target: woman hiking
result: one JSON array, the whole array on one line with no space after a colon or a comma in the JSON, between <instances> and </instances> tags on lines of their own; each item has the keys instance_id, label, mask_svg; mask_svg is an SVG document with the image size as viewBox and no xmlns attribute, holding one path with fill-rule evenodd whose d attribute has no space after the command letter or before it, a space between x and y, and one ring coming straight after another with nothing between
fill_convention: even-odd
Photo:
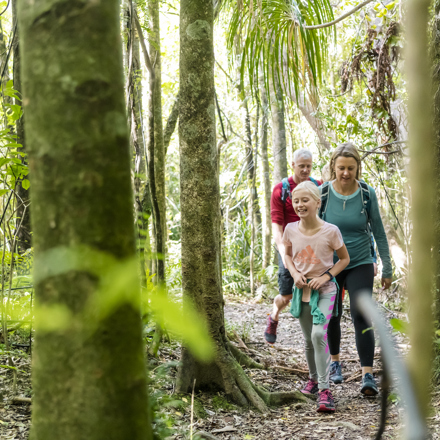
<instances>
[{"instance_id":1,"label":"woman hiking","mask_svg":"<svg viewBox=\"0 0 440 440\"><path fill-rule=\"evenodd\" d=\"M321 186L321 205L320 215L323 220L337 226L340 230L350 257L350 264L335 277L340 289L344 287L349 293L351 315L355 329L356 346L360 359L362 371L362 379L361 392L366 395L375 395L379 392L373 375L373 363L375 344L371 321L363 316L358 307L357 300L360 293L367 292L372 295L374 272L371 241L371 230L377 245L383 266L381 283L383 289L389 288L392 281L392 269L387 239L380 215L377 198L373 188L360 180L361 161L359 153L355 146L350 143L345 143L338 146L333 152L330 163L331 181ZM332 362L330 372L330 379L335 383L340 383L344 380L341 372L340 355L342 296L338 300L339 315L331 318L328 329L328 340Z\"/></svg>"}]
</instances>

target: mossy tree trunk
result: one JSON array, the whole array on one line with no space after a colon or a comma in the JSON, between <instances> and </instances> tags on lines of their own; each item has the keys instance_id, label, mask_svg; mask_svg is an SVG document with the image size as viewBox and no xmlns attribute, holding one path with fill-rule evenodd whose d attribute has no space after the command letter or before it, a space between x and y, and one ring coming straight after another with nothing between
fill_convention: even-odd
<instances>
[{"instance_id":1,"label":"mossy tree trunk","mask_svg":"<svg viewBox=\"0 0 440 440\"><path fill-rule=\"evenodd\" d=\"M216 359L209 365L198 363L186 348L182 348L181 364L178 371L177 388L179 392L190 392L196 379L196 388L216 388L224 390L235 402L244 405L250 403L261 411L267 411L267 405L277 400L281 401L288 397L270 394L258 387L254 386L235 359L235 357L248 366L261 367L243 355L227 340L224 322L224 304L221 281L220 216L220 202L218 172L218 152L216 147L215 124L213 28L213 3L209 0L182 0L180 12L180 90L179 123L181 188L182 264L182 285L184 297L192 302L202 315L207 319L209 332L216 346ZM301 393L289 393L288 399L303 399Z\"/></svg>"},{"instance_id":2,"label":"mossy tree trunk","mask_svg":"<svg viewBox=\"0 0 440 440\"><path fill-rule=\"evenodd\" d=\"M433 66L433 85L434 107L434 127L436 158L436 189L437 197L435 221L436 233L435 248L434 246L436 261L436 272L435 276L436 282L436 295L435 299L436 305L436 314L435 319L437 322L437 329L440 329L440 15L440 0L436 0L434 6L434 11L433 26L431 40L431 51ZM435 367L438 371L440 368L440 363Z\"/></svg>"},{"instance_id":3,"label":"mossy tree trunk","mask_svg":"<svg viewBox=\"0 0 440 440\"><path fill-rule=\"evenodd\" d=\"M262 267L265 268L269 267L271 256L271 224L270 207L271 191L270 172L268 154L268 114L269 105L263 77L261 77L259 90L261 103L261 113L262 113L260 134L261 142L261 159L263 179L264 206L263 225L263 250Z\"/></svg>"},{"instance_id":4,"label":"mossy tree trunk","mask_svg":"<svg viewBox=\"0 0 440 440\"><path fill-rule=\"evenodd\" d=\"M26 135L32 179L32 225L34 233L35 265L42 264L47 254L60 247L84 246L122 261L135 256L128 136L124 98L118 0L99 2L83 1L19 0L18 9L22 61L23 97L26 115ZM98 278L85 268L47 277L41 276L35 287L38 306L62 306L70 312L73 324L66 330L37 331L33 363L33 404L31 440L47 440L152 439L147 410L147 390L141 331L140 311L131 303L122 303L106 318L95 324L84 318L84 312L88 300L96 293Z\"/></svg>"},{"instance_id":5,"label":"mossy tree trunk","mask_svg":"<svg viewBox=\"0 0 440 440\"><path fill-rule=\"evenodd\" d=\"M287 149L284 111L285 113L283 93L278 80L271 77L269 80L270 96L270 102L272 121L272 153L274 166L273 177L273 186L280 182L283 178L288 176L287 159Z\"/></svg>"},{"instance_id":6,"label":"mossy tree trunk","mask_svg":"<svg viewBox=\"0 0 440 440\"><path fill-rule=\"evenodd\" d=\"M150 59L153 65L155 86L153 96L149 98L153 100L154 124L154 149L155 185L160 214L162 237L162 247L155 250L165 258L167 233L166 224L166 208L165 185L165 154L163 130L162 116L161 71L160 24L159 9L160 5L159 0L148 0L148 9L150 21L149 24L150 32L148 35Z\"/></svg>"},{"instance_id":7,"label":"mossy tree trunk","mask_svg":"<svg viewBox=\"0 0 440 440\"><path fill-rule=\"evenodd\" d=\"M430 65L427 51L428 45L428 31L430 0L410 0L407 5L406 36L407 45L406 58L406 66L408 82L409 139L411 160L410 165L410 181L412 196L411 216L413 221L412 246L412 264L409 281L409 296L410 340L411 350L407 358L418 402L423 416L427 417L430 398L429 388L432 364L432 344L433 328L432 324L433 286L433 274L432 242L434 234L435 185L427 185L426 182L436 182L434 157L435 153L432 120L432 91Z\"/></svg>"},{"instance_id":8,"label":"mossy tree trunk","mask_svg":"<svg viewBox=\"0 0 440 440\"><path fill-rule=\"evenodd\" d=\"M151 272L152 268L150 255L151 251L149 228L149 220L152 212L148 180L146 174L145 142L142 123L142 69L140 59L140 43L135 23L136 7L132 0L124 0L123 6L125 47L125 68L127 72L126 88L127 102L127 111L129 123L132 154L134 158L133 167L134 171L133 184L135 200L135 213L137 237L137 249L140 260L141 280L142 285L146 285L146 271Z\"/></svg>"},{"instance_id":9,"label":"mossy tree trunk","mask_svg":"<svg viewBox=\"0 0 440 440\"><path fill-rule=\"evenodd\" d=\"M23 253L30 248L32 244L31 239L31 230L29 189L24 189L20 180L16 185L17 203L17 242L19 252ZM18 96L22 97L21 66L19 33L17 29L13 43L13 84ZM22 117L16 121L15 131L17 143L22 145L21 152L26 153L26 145L24 129L24 114ZM18 27L17 18L17 0L12 0L12 11L13 21ZM19 159L27 165L27 157L19 155ZM15 104L22 106L22 99L15 99ZM29 174L26 179L32 179ZM26 209L24 205L28 205ZM19 227L21 221L21 226Z\"/></svg>"}]
</instances>

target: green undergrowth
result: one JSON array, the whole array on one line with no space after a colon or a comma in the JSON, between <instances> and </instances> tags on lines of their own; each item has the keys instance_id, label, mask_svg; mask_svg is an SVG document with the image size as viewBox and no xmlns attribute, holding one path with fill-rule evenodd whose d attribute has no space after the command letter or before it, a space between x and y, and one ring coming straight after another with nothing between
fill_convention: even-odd
<instances>
[{"instance_id":1,"label":"green undergrowth","mask_svg":"<svg viewBox=\"0 0 440 440\"><path fill-rule=\"evenodd\" d=\"M179 364L180 346L175 340L170 343L161 343L157 358L149 358L147 363L149 380L149 402L155 440L173 438L176 433L186 439L190 437L191 412L195 421L205 419L216 414L236 410L241 411L241 409L230 402L224 393L220 392L214 394L196 391L194 395L194 402L192 406L192 394L176 394L175 389L175 381Z\"/></svg>"}]
</instances>

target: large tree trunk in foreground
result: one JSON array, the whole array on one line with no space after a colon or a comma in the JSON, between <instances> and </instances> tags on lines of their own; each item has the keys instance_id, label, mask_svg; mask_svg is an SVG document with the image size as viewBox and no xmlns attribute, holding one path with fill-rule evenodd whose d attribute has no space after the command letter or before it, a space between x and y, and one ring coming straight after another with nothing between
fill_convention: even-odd
<instances>
[{"instance_id":1,"label":"large tree trunk in foreground","mask_svg":"<svg viewBox=\"0 0 440 440\"><path fill-rule=\"evenodd\" d=\"M425 182L436 182L437 177L434 172L434 160L435 154L432 125L432 95L430 66L428 61L427 46L428 48L427 34L429 15L430 0L410 0L407 6L407 46L406 61L408 84L409 137L411 158L410 167L410 180L411 190L413 230L411 246L412 250L412 264L409 281L409 307L411 349L408 360L414 388L422 414L427 417L430 398L429 388L432 364L432 338L433 334L432 317L433 266L432 244L434 229L435 186Z\"/></svg>"},{"instance_id":2,"label":"large tree trunk in foreground","mask_svg":"<svg viewBox=\"0 0 440 440\"><path fill-rule=\"evenodd\" d=\"M20 180L16 186L17 202L17 228L21 221L21 227L17 229L18 249L21 254L31 247L31 230L30 209L29 202L29 189L24 189ZM13 84L18 96L22 97L21 67L19 34L17 30L13 43ZM26 153L26 146L24 128L24 115L16 121L16 142L22 145L21 152ZM17 24L17 15L16 11L17 5L17 0L12 0L13 22ZM27 163L27 157L19 156L22 163ZM22 100L15 99L15 104L22 106ZM31 178L29 175L27 179Z\"/></svg>"},{"instance_id":3,"label":"large tree trunk in foreground","mask_svg":"<svg viewBox=\"0 0 440 440\"><path fill-rule=\"evenodd\" d=\"M133 302L121 298L109 314L100 319L86 314L88 301L95 299L100 278L82 259L80 268L47 276L47 271L57 271L57 263L67 264L66 259L45 266L48 256L62 250L67 257L73 246L81 246L106 258L122 262L135 257L127 125L123 93L123 82L118 0L65 2L20 0L18 13L22 48L22 72L26 121L26 132L33 183L32 192L35 259L35 288L39 310L43 307L62 307L70 323L67 328L37 329L33 365L33 404L31 440L101 440L151 439L147 408L147 390L139 308ZM133 296L128 290L123 298Z\"/></svg>"},{"instance_id":4,"label":"large tree trunk in foreground","mask_svg":"<svg viewBox=\"0 0 440 440\"><path fill-rule=\"evenodd\" d=\"M436 231L436 238L434 242L434 249L436 257L436 296L435 300L436 304L436 312L435 319L438 323L436 328L440 330L440 15L440 0L435 1L435 10L433 22L431 49L433 64L433 85L434 107L434 120L435 138L436 160L436 189L437 197L435 223ZM440 370L440 358L435 369Z\"/></svg>"},{"instance_id":5,"label":"large tree trunk in foreground","mask_svg":"<svg viewBox=\"0 0 440 440\"><path fill-rule=\"evenodd\" d=\"M267 411L267 404L285 399L287 395L270 394L252 384L233 356L240 357L241 361L253 367L259 366L238 352L227 340L225 332L220 262L220 202L218 176L218 160L215 137L214 68L213 33L213 3L209 0L182 0L180 14L180 91L179 124L181 185L182 245L182 286L185 298L190 300L207 320L210 334L216 346L216 359L209 365L199 363L186 348L182 347L182 357L177 380L178 392L190 392L195 379L197 388L212 387L222 389L236 402L243 405L250 403L261 411ZM288 399L302 399L299 393L289 393Z\"/></svg>"},{"instance_id":6,"label":"large tree trunk in foreground","mask_svg":"<svg viewBox=\"0 0 440 440\"><path fill-rule=\"evenodd\" d=\"M285 124L283 92L279 84L278 80L271 77L269 80L271 113L272 117L272 151L274 167L273 178L273 186L279 183L283 178L288 176L287 159L287 148Z\"/></svg>"}]
</instances>

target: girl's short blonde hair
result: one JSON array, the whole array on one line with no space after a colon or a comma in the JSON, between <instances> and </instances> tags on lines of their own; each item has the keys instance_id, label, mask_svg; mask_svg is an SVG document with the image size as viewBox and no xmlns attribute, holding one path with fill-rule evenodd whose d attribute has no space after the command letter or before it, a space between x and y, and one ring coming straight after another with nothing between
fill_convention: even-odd
<instances>
[{"instance_id":1,"label":"girl's short blonde hair","mask_svg":"<svg viewBox=\"0 0 440 440\"><path fill-rule=\"evenodd\" d=\"M294 193L299 190L303 190L308 192L315 201L320 201L320 192L317 186L312 182L308 180L298 184L293 190L292 193L292 199L294 194Z\"/></svg>"}]
</instances>

